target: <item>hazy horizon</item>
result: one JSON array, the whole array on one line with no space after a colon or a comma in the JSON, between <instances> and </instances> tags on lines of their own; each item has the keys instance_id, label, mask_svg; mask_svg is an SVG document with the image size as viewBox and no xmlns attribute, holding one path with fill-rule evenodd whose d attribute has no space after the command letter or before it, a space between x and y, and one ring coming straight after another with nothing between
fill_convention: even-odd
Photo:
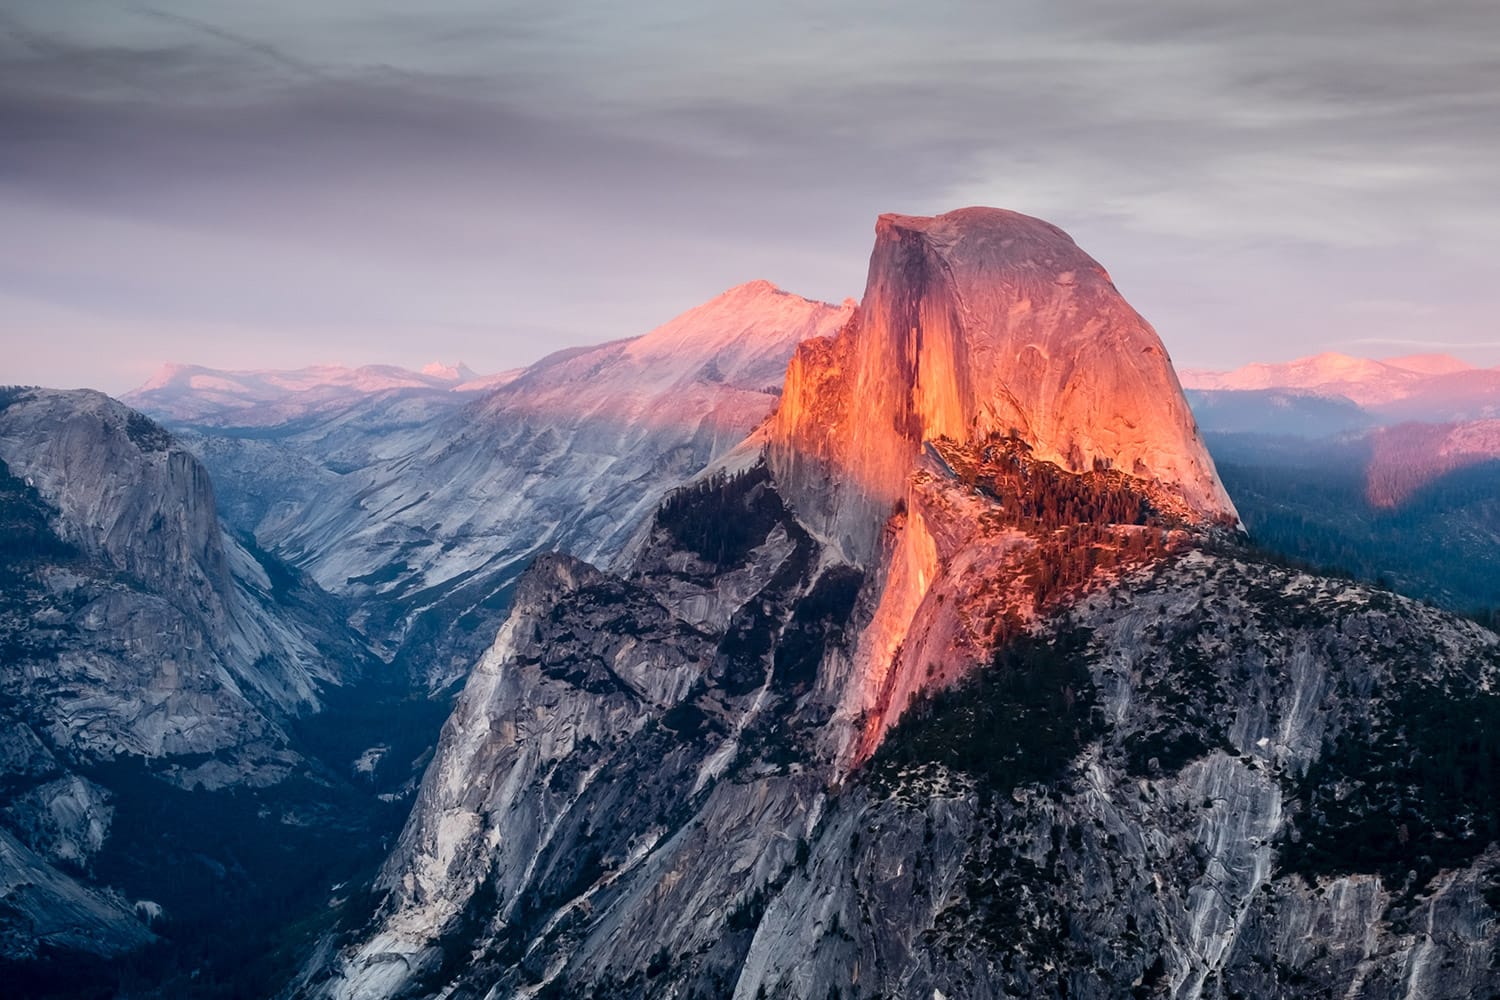
<instances>
[{"instance_id":1,"label":"hazy horizon","mask_svg":"<svg viewBox=\"0 0 1500 1000\"><path fill-rule=\"evenodd\" d=\"M509 369L490 370L477 368L463 358L432 357L425 362L411 364L389 361L334 358L320 359L292 366L273 368L229 368L204 364L188 359L164 361L144 379L112 394L126 393L139 388L172 367L199 368L235 373L293 372L325 367L353 370L368 367L395 367L419 374L434 374L425 370L434 367L467 367L478 377L488 377L510 370L527 367L540 361L554 349L547 349L544 353L523 360ZM1489 367L1451 350L1436 349L1431 351L1384 351L1376 350L1332 352L1384 362L1397 361L1407 357L1426 355L1449 355L1474 367ZM1316 355L1259 358L1247 364L1277 365L1307 359ZM1226 367L1215 369L1197 369L1205 371L1229 371L1234 369ZM1195 367L1187 365L1176 365L1179 371ZM61 388L99 388L78 386ZM641 331L642 336L651 331Z\"/></svg>"}]
</instances>

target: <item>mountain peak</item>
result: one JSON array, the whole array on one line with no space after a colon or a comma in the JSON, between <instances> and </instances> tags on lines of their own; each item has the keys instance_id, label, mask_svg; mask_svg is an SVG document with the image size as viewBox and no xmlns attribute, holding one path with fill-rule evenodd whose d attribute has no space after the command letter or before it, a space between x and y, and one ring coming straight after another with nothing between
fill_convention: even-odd
<instances>
[{"instance_id":1,"label":"mountain peak","mask_svg":"<svg viewBox=\"0 0 1500 1000\"><path fill-rule=\"evenodd\" d=\"M757 296L772 294L789 294L770 281L762 278L746 282L727 290L722 295L729 296L734 295Z\"/></svg>"},{"instance_id":2,"label":"mountain peak","mask_svg":"<svg viewBox=\"0 0 1500 1000\"><path fill-rule=\"evenodd\" d=\"M725 365L742 366L772 356L783 358L799 343L827 324L829 316L848 310L782 290L767 280L759 279L733 287L628 343L626 355L641 363L653 358L677 357L685 362L696 358L699 365L713 358L722 369Z\"/></svg>"},{"instance_id":3,"label":"mountain peak","mask_svg":"<svg viewBox=\"0 0 1500 1000\"><path fill-rule=\"evenodd\" d=\"M689 311L690 314L726 306L742 309L762 303L767 308L774 308L777 304L789 306L793 304L827 306L832 305L785 290L767 279L759 278L731 287Z\"/></svg>"},{"instance_id":4,"label":"mountain peak","mask_svg":"<svg viewBox=\"0 0 1500 1000\"><path fill-rule=\"evenodd\" d=\"M147 382L136 389L134 393L143 393L164 388L185 377L190 377L193 372L202 370L198 366L182 363L168 362L159 366Z\"/></svg>"},{"instance_id":5,"label":"mountain peak","mask_svg":"<svg viewBox=\"0 0 1500 1000\"><path fill-rule=\"evenodd\" d=\"M467 382L475 379L480 376L462 361L455 364L446 364L440 361L435 360L421 367L419 373L439 380L457 383Z\"/></svg>"},{"instance_id":6,"label":"mountain peak","mask_svg":"<svg viewBox=\"0 0 1500 1000\"><path fill-rule=\"evenodd\" d=\"M924 441L946 438L961 442L1015 432L1039 458L1081 472L1097 461L1168 486L1205 517L1235 516L1204 448L1164 348L1154 330L1122 299L1105 270L1056 225L1013 212L976 206L932 217L880 215L865 294L856 319L836 344L809 345L794 361L772 436L778 480L788 480L800 511L825 504L826 529L852 553L868 555L884 516L900 497ZM814 497L829 479L840 496L829 504Z\"/></svg>"}]
</instances>

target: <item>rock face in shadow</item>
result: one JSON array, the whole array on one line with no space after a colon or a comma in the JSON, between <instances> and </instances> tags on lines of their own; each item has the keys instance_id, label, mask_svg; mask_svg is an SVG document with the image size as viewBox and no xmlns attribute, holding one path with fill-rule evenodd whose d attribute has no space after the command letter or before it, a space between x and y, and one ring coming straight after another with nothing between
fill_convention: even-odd
<instances>
[{"instance_id":1,"label":"rock face in shadow","mask_svg":"<svg viewBox=\"0 0 1500 1000\"><path fill-rule=\"evenodd\" d=\"M113 956L146 944L162 908L148 896L135 905L99 873L99 863L149 870L157 858L122 858L113 850L122 810L133 837L146 814L170 815L162 801L270 787L311 768L289 735L297 720L318 711L325 691L358 678L369 657L343 628L339 608L280 564L247 548L223 532L208 476L196 459L150 419L97 392L6 388L0 398L0 791L0 959L51 958L66 966L73 952ZM168 855L179 840L211 853L219 847L166 828L140 848ZM199 876L174 872L164 878L179 886ZM132 890L144 896L153 889L142 876Z\"/></svg>"},{"instance_id":2,"label":"rock face in shadow","mask_svg":"<svg viewBox=\"0 0 1500 1000\"><path fill-rule=\"evenodd\" d=\"M8 611L20 647L18 663L37 660L16 692L48 719L49 736L73 749L102 756L212 753L261 741L280 742L277 720L318 708L318 684L336 684L357 661L342 662L319 644L325 637L278 614L268 569L221 530L211 484L201 465L156 424L100 393L25 390L0 413L0 458L5 464L14 509L36 516L37 553L16 550L18 584Z\"/></svg>"},{"instance_id":3,"label":"rock face in shadow","mask_svg":"<svg viewBox=\"0 0 1500 1000\"><path fill-rule=\"evenodd\" d=\"M880 524L906 490L906 479L924 441L945 437L961 443L1014 432L1041 459L1079 473L1101 463L1175 490L1204 519L1235 518L1234 507L1220 484L1157 333L1121 297L1104 270L1062 231L1040 220L996 209L969 208L934 217L880 216L865 294L856 318L835 342L807 345L793 362L770 439L772 467L795 508L858 562L872 558Z\"/></svg>"},{"instance_id":4,"label":"rock face in shadow","mask_svg":"<svg viewBox=\"0 0 1500 1000\"><path fill-rule=\"evenodd\" d=\"M211 481L200 463L154 422L99 393L23 390L0 413L0 451L16 511L35 509L38 552L15 551L24 585L14 588L11 625L22 647L20 663L36 657L44 664L27 671L21 696L49 715L52 737L72 748L109 757L125 752L149 757L214 752L263 740L279 743L277 720L316 709L320 684L336 684L360 662L347 638L279 613L276 592L294 589L220 528Z\"/></svg>"},{"instance_id":5,"label":"rock face in shadow","mask_svg":"<svg viewBox=\"0 0 1500 1000\"><path fill-rule=\"evenodd\" d=\"M1430 996L1473 996L1493 978L1500 860L1493 781L1465 784L1456 798L1404 770L1402 760L1453 758L1465 774L1498 762L1496 740L1476 748L1460 736L1500 717L1500 640L1479 627L1402 599L1224 554L1184 550L1094 586L1006 641L947 688L925 690L865 762L849 768L837 756L850 724L837 714L872 610L862 574L839 563L794 522L776 518L730 560L710 569L696 548L660 521L647 560L627 579L558 556L537 563L521 585L514 613L458 702L407 828L381 876L371 912L343 939L331 939L291 992L311 996L881 997L1126 996L1320 996L1358 979L1372 996L1399 996L1414 981ZM690 592L723 575L751 594L726 618L705 618ZM1395 748L1370 770L1350 747ZM752 513L724 494L709 494L708 509ZM1452 725L1406 728L1436 712Z\"/></svg>"}]
</instances>

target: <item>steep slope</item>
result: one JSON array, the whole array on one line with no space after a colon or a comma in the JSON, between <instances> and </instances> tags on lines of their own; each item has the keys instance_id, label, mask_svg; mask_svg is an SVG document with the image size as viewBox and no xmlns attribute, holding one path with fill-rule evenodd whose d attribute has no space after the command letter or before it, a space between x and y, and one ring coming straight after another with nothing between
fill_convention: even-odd
<instances>
[{"instance_id":1,"label":"steep slope","mask_svg":"<svg viewBox=\"0 0 1500 1000\"><path fill-rule=\"evenodd\" d=\"M289 808L295 797L266 789L323 783L296 808L340 796L291 735L300 718L318 710L327 692L358 678L370 658L344 629L341 608L283 565L226 537L219 524L211 485L201 465L156 423L99 393L7 388L0 397L0 790L0 959L41 959L68 975L81 975L77 950L106 957L141 946L168 923L187 917L188 887L212 893L240 883L252 862L235 838L273 835L289 846L304 834L284 831L273 808ZM47 970L29 966L6 975L23 983ZM232 874L216 859L237 853Z\"/></svg>"},{"instance_id":2,"label":"steep slope","mask_svg":"<svg viewBox=\"0 0 1500 1000\"><path fill-rule=\"evenodd\" d=\"M795 359L787 376L787 393L769 436L771 466L801 515L840 543L850 558L864 562L873 553L878 527L901 494L922 442L945 437L961 443L1014 432L1039 459L1079 473L1100 464L1164 483L1206 518L1234 517L1233 506L1219 484L1160 339L1118 293L1103 269L1059 229L1039 220L994 209L970 208L935 217L880 216L866 291L857 319L835 343L810 346Z\"/></svg>"},{"instance_id":3,"label":"steep slope","mask_svg":"<svg viewBox=\"0 0 1500 1000\"><path fill-rule=\"evenodd\" d=\"M1005 559L979 555L983 534L943 504L935 511L915 472L952 469L953 460L934 450L934 441L961 452L971 465L988 465L1005 452L1011 464L1044 465L1075 476L1126 475L1174 522L1233 525L1239 520L1213 466L1155 331L1124 302L1102 269L1061 230L1037 219L995 209L970 208L931 218L880 216L864 300L854 321L834 340L808 344L789 366L785 398L762 439L775 480L803 523L854 565L880 569L879 604L855 655L856 675L842 712L863 720L864 733L849 752L865 757L927 679L956 676L937 650L912 640L932 629L946 639L954 629L931 610L935 583L961 554L974 560L974 576L999 574ZM968 627L979 647L994 635ZM956 598L972 585L958 576Z\"/></svg>"},{"instance_id":4,"label":"steep slope","mask_svg":"<svg viewBox=\"0 0 1500 1000\"><path fill-rule=\"evenodd\" d=\"M360 627L387 640L390 653L416 646L426 662L411 664L437 687L463 674L492 636L519 573L537 553L560 550L604 562L623 549L664 492L739 443L774 408L787 362L798 343L836 331L850 310L790 295L760 281L731 290L640 338L554 354L468 408L410 431L401 454L337 477L294 523L284 521L264 542L311 573L324 587L364 605L389 608L389 617L360 620Z\"/></svg>"},{"instance_id":5,"label":"steep slope","mask_svg":"<svg viewBox=\"0 0 1500 1000\"><path fill-rule=\"evenodd\" d=\"M727 467L678 492L659 511L623 576L559 555L537 561L494 645L471 675L372 899L345 914L346 935L326 938L292 993L336 997L1478 996L1494 982L1500 885L1500 638L1406 599L1263 564L1218 525L1233 512L1181 414L1181 397L1114 401L1138 426L1168 428L1181 450L1146 448L1139 467L1068 459L1090 431L963 428L919 388L975 368L964 354L990 345L1011 304L968 315L965 337L929 339L924 325L878 387L852 373L880 298L921 303L923 268L909 268L907 285L872 277L871 296L833 340L812 341L792 364L782 411ZM1036 224L993 213L963 213L945 222L945 246L963 246L966 229ZM1073 380L1107 386L1110 377L1074 370Z\"/></svg>"},{"instance_id":6,"label":"steep slope","mask_svg":"<svg viewBox=\"0 0 1500 1000\"><path fill-rule=\"evenodd\" d=\"M336 490L344 475L402 456L430 441L430 428L448 415L516 377L518 371L478 377L466 367L433 364L418 373L383 365L358 368L321 366L291 371L224 371L189 365L167 365L149 382L125 396L125 401L164 423L207 466L215 482L221 513L236 531L252 535L268 549Z\"/></svg>"},{"instance_id":7,"label":"steep slope","mask_svg":"<svg viewBox=\"0 0 1500 1000\"><path fill-rule=\"evenodd\" d=\"M273 720L316 708L319 685L339 682L354 656L321 648L347 639L307 631L307 621L292 626L271 610L275 585L264 564L220 529L211 482L201 464L152 421L99 393L23 390L12 394L0 416L0 453L18 492L31 493L52 512L47 527L88 572L52 575L41 582L67 620L56 624L60 635L89 635L87 652L55 657L55 667L32 672L37 707L56 716L52 726L62 743L96 746L100 753L174 754L211 752L255 741L275 731ZM40 621L22 631L29 642L50 629Z\"/></svg>"},{"instance_id":8,"label":"steep slope","mask_svg":"<svg viewBox=\"0 0 1500 1000\"><path fill-rule=\"evenodd\" d=\"M917 446L887 511L874 507L884 480L855 480L856 500L877 513L877 547L864 565L849 560L848 511L815 488L842 456L836 438L872 442L894 425L879 399L913 400L926 362L917 350L903 391L814 394L847 378L861 319L799 353L783 406L795 406L792 441L761 432L720 472L671 497L622 576L563 557L540 560L522 581L513 613L459 699L406 830L377 882L366 923L326 942L292 992L328 996L908 997L1326 996L1478 995L1496 979L1500 920L1500 741L1500 638L1475 624L1386 593L1269 564L1221 526L1230 509L1203 500L1202 482L1077 462L1021 430L927 437L913 405ZM1156 397L1155 419L1176 428L1176 402ZM1188 467L1217 480L1211 463L1190 449Z\"/></svg>"},{"instance_id":9,"label":"steep slope","mask_svg":"<svg viewBox=\"0 0 1500 1000\"><path fill-rule=\"evenodd\" d=\"M1230 556L1193 553L1082 601L1024 643L1001 652L989 673L925 704L890 737L866 773L828 808L802 862L764 905L732 995L1000 997L1484 996L1496 980L1495 894L1500 873L1493 777L1497 745L1476 734L1500 708L1492 687L1500 662L1495 635L1410 602ZM683 989L646 989L644 995L687 995Z\"/></svg>"},{"instance_id":10,"label":"steep slope","mask_svg":"<svg viewBox=\"0 0 1500 1000\"><path fill-rule=\"evenodd\" d=\"M986 487L932 472L926 516L991 523L988 542L951 560L926 612L966 619L1003 609L1037 616L988 647L926 644L939 671L970 663L943 693L925 693L863 766L841 766L838 747L859 729L840 715L873 610L865 575L835 562L792 518L763 468L689 493L666 506L631 578L613 577L564 556L540 560L521 583L513 614L460 697L407 828L377 883L373 918L342 947L330 939L292 993L318 996L907 997L1321 996L1362 981L1367 995L1475 996L1496 974L1500 746L1490 734L1500 719L1500 640L1477 626L1390 595L1275 567L1231 551L1139 551L1028 596L1027 559L1001 562L1000 545L1038 556L1029 574L1069 564L1044 547L1059 529L1011 517ZM1130 526L1079 524L1123 546Z\"/></svg>"}]
</instances>

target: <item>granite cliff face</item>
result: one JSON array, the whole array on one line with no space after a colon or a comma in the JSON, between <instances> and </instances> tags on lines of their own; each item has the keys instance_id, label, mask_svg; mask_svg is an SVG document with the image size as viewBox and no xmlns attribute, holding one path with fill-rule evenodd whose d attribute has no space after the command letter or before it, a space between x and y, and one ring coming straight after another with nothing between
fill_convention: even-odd
<instances>
[{"instance_id":1,"label":"granite cliff face","mask_svg":"<svg viewBox=\"0 0 1500 1000\"><path fill-rule=\"evenodd\" d=\"M838 749L859 733L839 716L873 609L864 574L838 562L788 515L763 468L665 511L634 575L617 577L560 556L538 562L523 581L512 616L459 699L406 830L380 876L367 924L324 945L291 993L322 996L914 997L1321 996L1359 983L1367 996L1471 996L1495 980L1499 819L1490 767L1500 762L1500 742L1467 738L1500 718L1500 640L1485 630L1400 598L1262 564L1240 552L1185 549L1147 559L1136 569L1096 574L940 692L926 691L863 763L842 764ZM748 528L733 544L695 534L698 522L728 515ZM927 487L952 501L997 506L954 477Z\"/></svg>"},{"instance_id":2,"label":"granite cliff face","mask_svg":"<svg viewBox=\"0 0 1500 1000\"><path fill-rule=\"evenodd\" d=\"M1103 269L1058 228L1037 219L995 209L969 208L932 218L886 214L879 219L866 290L857 317L835 342L805 346L789 369L785 397L768 438L771 464L784 491L810 524L822 528L856 562L874 555L878 528L907 487L907 479L924 441L946 438L962 443L1014 431L1039 458L1078 473L1102 464L1166 485L1206 519L1236 516L1201 441L1165 350L1155 332L1122 298Z\"/></svg>"},{"instance_id":3,"label":"granite cliff face","mask_svg":"<svg viewBox=\"0 0 1500 1000\"><path fill-rule=\"evenodd\" d=\"M1479 734L1500 720L1500 640L1483 628L1393 596L1268 565L1244 548L1164 359L1141 350L1143 323L1120 330L1118 297L1051 226L975 209L935 220L883 219L866 304L837 337L809 342L792 364L778 417L716 472L668 498L618 573L558 555L537 561L522 579L511 616L466 684L402 836L368 898L347 908L344 933L327 936L289 992L330 997L996 997L1471 996L1496 981L1500 741ZM1069 323L1040 322L1019 349L1008 339L1020 286L1034 309L1048 283L1042 247L1056 248L1051 281ZM1011 226L1032 262L1017 272L1001 233ZM895 345L861 342L897 330Z\"/></svg>"},{"instance_id":4,"label":"granite cliff face","mask_svg":"<svg viewBox=\"0 0 1500 1000\"><path fill-rule=\"evenodd\" d=\"M862 720L863 735L844 753L863 758L923 685L958 678L995 640L994 618L1019 611L1011 597L982 593L1018 570L1016 546L1003 535L985 530L979 511L932 503L931 473L952 469L937 447L969 453L1003 447L1031 462L1076 475L1123 474L1143 485L1181 524L1234 524L1238 518L1204 447L1164 349L1152 328L1125 303L1104 271L1062 231L1040 220L996 209L970 208L931 218L889 215L879 218L866 291L858 313L836 339L807 344L791 362L782 404L761 439L778 487L806 526L852 564L874 568L880 597L855 653L856 667L841 714Z\"/></svg>"},{"instance_id":5,"label":"granite cliff face","mask_svg":"<svg viewBox=\"0 0 1500 1000\"><path fill-rule=\"evenodd\" d=\"M222 531L208 477L197 460L154 422L99 393L7 388L0 397L0 784L0 959L86 952L108 956L144 945L160 912L150 878L131 879L139 908L100 873L100 863L121 873L113 850L122 809L132 830L144 811L170 814L160 803L199 790L263 789L309 770L289 733L296 720L319 709L323 692L358 678L368 657L344 630L337 607L278 563L245 547ZM178 831L158 831L156 843L171 842Z\"/></svg>"},{"instance_id":6,"label":"granite cliff face","mask_svg":"<svg viewBox=\"0 0 1500 1000\"><path fill-rule=\"evenodd\" d=\"M22 696L48 717L54 740L107 757L126 752L149 757L214 752L275 738L276 720L317 708L319 685L336 684L360 662L337 634L320 634L310 622L290 622L273 608L277 584L253 554L222 532L211 485L202 465L155 423L99 393L20 390L0 413L0 454L16 496L46 511L45 531L66 559L34 567L25 580L37 592L36 603L10 609L34 617L11 622L23 650L46 661L10 679L27 688Z\"/></svg>"},{"instance_id":7,"label":"granite cliff face","mask_svg":"<svg viewBox=\"0 0 1500 1000\"><path fill-rule=\"evenodd\" d=\"M733 995L1004 997L1484 996L1497 976L1495 809L1484 789L1459 777L1456 797L1436 788L1456 775L1421 763L1466 741L1421 730L1437 713L1473 726L1500 706L1489 687L1499 662L1495 635L1410 602L1225 554L1178 556L1087 598L997 659L997 670L932 701L890 735L871 764L828 810L806 858L769 901L737 976ZM1494 745L1460 755L1459 769L1494 760Z\"/></svg>"}]
</instances>

